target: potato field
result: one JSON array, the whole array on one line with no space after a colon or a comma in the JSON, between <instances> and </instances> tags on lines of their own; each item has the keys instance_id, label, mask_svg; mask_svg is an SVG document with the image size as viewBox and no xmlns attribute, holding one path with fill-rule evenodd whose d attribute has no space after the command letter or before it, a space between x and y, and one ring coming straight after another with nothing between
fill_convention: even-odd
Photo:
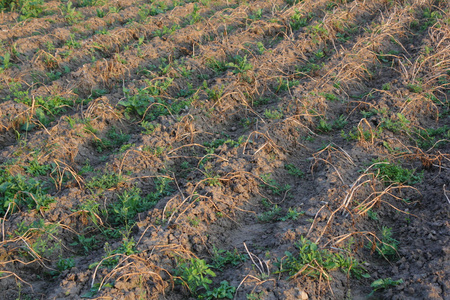
<instances>
[{"instance_id":1,"label":"potato field","mask_svg":"<svg viewBox=\"0 0 450 300\"><path fill-rule=\"evenodd\" d=\"M5 300L66 299L241 299L245 300L350 299L450 299L450 2L444 0L245 0L0 0L0 298Z\"/></svg>"}]
</instances>

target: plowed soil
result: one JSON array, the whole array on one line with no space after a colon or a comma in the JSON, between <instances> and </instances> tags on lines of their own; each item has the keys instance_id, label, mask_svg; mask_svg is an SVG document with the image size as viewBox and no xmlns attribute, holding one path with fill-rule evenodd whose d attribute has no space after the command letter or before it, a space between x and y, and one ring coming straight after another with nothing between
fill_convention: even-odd
<instances>
[{"instance_id":1,"label":"plowed soil","mask_svg":"<svg viewBox=\"0 0 450 300\"><path fill-rule=\"evenodd\" d=\"M149 1L111 0L35 1L36 15L28 15L24 1L14 8L1 1L0 28L0 208L1 219L0 288L2 299L336 299L450 299L450 8L447 0L305 0ZM324 257L341 258L330 264ZM230 287L219 295L221 285Z\"/></svg>"}]
</instances>

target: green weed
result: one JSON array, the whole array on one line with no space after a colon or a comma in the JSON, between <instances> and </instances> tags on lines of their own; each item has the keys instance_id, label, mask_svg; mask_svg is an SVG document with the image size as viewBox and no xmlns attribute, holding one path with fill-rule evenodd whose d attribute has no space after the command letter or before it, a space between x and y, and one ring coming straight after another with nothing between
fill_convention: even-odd
<instances>
[{"instance_id":1,"label":"green weed","mask_svg":"<svg viewBox=\"0 0 450 300\"><path fill-rule=\"evenodd\" d=\"M217 270L222 271L223 271L225 266L229 264L234 267L244 262L249 258L246 254L240 254L237 249L234 249L234 251L226 251L222 249L217 249L214 245L212 253L213 251L212 263L211 267Z\"/></svg>"},{"instance_id":2,"label":"green weed","mask_svg":"<svg viewBox=\"0 0 450 300\"><path fill-rule=\"evenodd\" d=\"M20 1L10 1L10 3L16 3L18 2L18 7L17 7L20 11L21 16L20 17L21 21L30 18L36 18L40 17L40 16L44 10L44 1L42 0L18 0ZM0 3L0 10L2 5Z\"/></svg>"},{"instance_id":3,"label":"green weed","mask_svg":"<svg viewBox=\"0 0 450 300\"><path fill-rule=\"evenodd\" d=\"M81 20L84 16L80 13L82 12L78 12L74 6L73 8L73 3L70 1L69 0L65 6L62 2L59 6L60 10L61 10L62 14L66 21L70 24L74 24Z\"/></svg>"},{"instance_id":4,"label":"green weed","mask_svg":"<svg viewBox=\"0 0 450 300\"><path fill-rule=\"evenodd\" d=\"M382 85L382 90L389 91L391 88L391 84L390 83L386 83Z\"/></svg>"},{"instance_id":5,"label":"green weed","mask_svg":"<svg viewBox=\"0 0 450 300\"><path fill-rule=\"evenodd\" d=\"M304 0L285 0L285 1L289 6L293 6L303 1Z\"/></svg>"},{"instance_id":6,"label":"green weed","mask_svg":"<svg viewBox=\"0 0 450 300\"><path fill-rule=\"evenodd\" d=\"M450 128L446 125L435 129L433 128L421 129L417 129L413 132L415 139L415 141L420 148L427 150L432 147L439 147L445 145L450 139Z\"/></svg>"},{"instance_id":7,"label":"green weed","mask_svg":"<svg viewBox=\"0 0 450 300\"><path fill-rule=\"evenodd\" d=\"M84 256L85 255L92 253L90 252L98 247L98 240L96 236L87 237L84 235L78 235L77 234L76 239L78 239L70 244L72 246L76 246L81 247L81 252Z\"/></svg>"},{"instance_id":8,"label":"green weed","mask_svg":"<svg viewBox=\"0 0 450 300\"><path fill-rule=\"evenodd\" d=\"M263 174L260 176L265 185L262 186L266 186L276 195L280 195L287 191L291 189L291 185L287 184L283 186L277 182L273 179L270 173L266 173L268 174Z\"/></svg>"},{"instance_id":9,"label":"green weed","mask_svg":"<svg viewBox=\"0 0 450 300\"><path fill-rule=\"evenodd\" d=\"M324 63L318 64L313 62L309 62L305 65L296 66L296 71L298 76L305 76L309 74L310 75L315 73L321 69L322 69L325 64Z\"/></svg>"},{"instance_id":10,"label":"green weed","mask_svg":"<svg viewBox=\"0 0 450 300\"><path fill-rule=\"evenodd\" d=\"M398 165L392 164L386 161L374 161L379 164L374 165L373 169L378 171L378 176L386 185L393 184L407 184L412 185L421 182L423 179L423 170L421 173L415 174L415 169L410 169L404 168Z\"/></svg>"},{"instance_id":11,"label":"green weed","mask_svg":"<svg viewBox=\"0 0 450 300\"><path fill-rule=\"evenodd\" d=\"M176 24L173 24L171 27L163 26L163 28L154 31L153 34L161 38L162 37L166 35L172 35L177 30L181 28L180 25Z\"/></svg>"},{"instance_id":12,"label":"green weed","mask_svg":"<svg viewBox=\"0 0 450 300\"><path fill-rule=\"evenodd\" d=\"M264 112L264 116L269 119L275 120L280 119L283 117L283 113L279 110L274 110L266 109Z\"/></svg>"},{"instance_id":13,"label":"green weed","mask_svg":"<svg viewBox=\"0 0 450 300\"><path fill-rule=\"evenodd\" d=\"M92 177L89 181L86 182L86 188L92 191L99 190L104 190L109 189L113 187L115 187L123 180L122 176L116 173L106 173L100 176L96 176Z\"/></svg>"},{"instance_id":14,"label":"green weed","mask_svg":"<svg viewBox=\"0 0 450 300\"><path fill-rule=\"evenodd\" d=\"M348 123L347 119L345 115L340 115L338 118L333 121L332 125L331 125L333 129L339 129L337 130L344 128L347 124Z\"/></svg>"},{"instance_id":15,"label":"green weed","mask_svg":"<svg viewBox=\"0 0 450 300\"><path fill-rule=\"evenodd\" d=\"M377 137L379 133L378 131L372 132L374 131L368 130L358 130L360 129L353 127L348 133L347 135L344 131L343 129L341 132L341 136L347 140L350 141L350 140L365 141L369 141Z\"/></svg>"},{"instance_id":16,"label":"green weed","mask_svg":"<svg viewBox=\"0 0 450 300\"><path fill-rule=\"evenodd\" d=\"M245 136L240 136L237 141L230 139L224 140L226 139L217 139L213 140L210 142L206 142L203 144L206 148L207 153L208 153L212 154L217 148L225 144L229 145L231 147L237 147L243 143L246 138Z\"/></svg>"},{"instance_id":17,"label":"green weed","mask_svg":"<svg viewBox=\"0 0 450 300\"><path fill-rule=\"evenodd\" d=\"M431 11L431 9L427 7L423 11L423 20L420 25L419 27L418 25L420 31L424 31L428 29L428 27L432 27L439 19L442 19L442 15L441 12L437 11Z\"/></svg>"},{"instance_id":18,"label":"green weed","mask_svg":"<svg viewBox=\"0 0 450 300\"><path fill-rule=\"evenodd\" d=\"M297 209L295 208L289 208L288 211L284 217L279 218L280 221L295 220L297 220L299 216L303 215L305 213L302 211L297 211Z\"/></svg>"},{"instance_id":19,"label":"green weed","mask_svg":"<svg viewBox=\"0 0 450 300\"><path fill-rule=\"evenodd\" d=\"M318 93L323 96L326 100L334 102L338 101L339 99L335 94L331 93Z\"/></svg>"},{"instance_id":20,"label":"green weed","mask_svg":"<svg viewBox=\"0 0 450 300\"><path fill-rule=\"evenodd\" d=\"M290 25L292 29L293 30L297 30L301 28L302 27L306 27L310 21L314 16L314 14L312 13L310 13L306 16L304 16L302 12L296 9L295 8L295 12L290 18Z\"/></svg>"},{"instance_id":21,"label":"green weed","mask_svg":"<svg viewBox=\"0 0 450 300\"><path fill-rule=\"evenodd\" d=\"M100 153L104 152L104 151L119 147L128 141L130 137L130 135L122 133L123 132L119 131L114 127L109 130L108 131L105 138L94 140L94 146L96 146L97 151Z\"/></svg>"},{"instance_id":22,"label":"green weed","mask_svg":"<svg viewBox=\"0 0 450 300\"><path fill-rule=\"evenodd\" d=\"M9 52L5 52L7 53L4 53L3 57L0 56L2 66L0 67L4 70L8 69L11 65L10 58L11 60L11 54Z\"/></svg>"},{"instance_id":23,"label":"green weed","mask_svg":"<svg viewBox=\"0 0 450 300\"><path fill-rule=\"evenodd\" d=\"M233 69L232 72L236 74L240 73L244 73L249 70L253 69L253 65L247 61L247 55L246 55L243 57L239 55L237 55L232 58L232 61L226 64L227 68L229 68Z\"/></svg>"},{"instance_id":24,"label":"green weed","mask_svg":"<svg viewBox=\"0 0 450 300\"><path fill-rule=\"evenodd\" d=\"M174 270L174 274L178 277L177 282L186 286L193 296L200 296L202 290L207 291L209 290L209 286L212 282L211 277L215 277L216 275L210 268L211 266L207 264L204 260L196 258L192 258L186 261L181 261L178 265L176 270Z\"/></svg>"},{"instance_id":25,"label":"green weed","mask_svg":"<svg viewBox=\"0 0 450 300\"><path fill-rule=\"evenodd\" d=\"M351 38L351 36L345 33L339 32L337 33L336 34L337 39L340 43L344 43L350 40Z\"/></svg>"},{"instance_id":26,"label":"green weed","mask_svg":"<svg viewBox=\"0 0 450 300\"><path fill-rule=\"evenodd\" d=\"M228 281L221 281L220 286L215 288L211 291L212 290L207 290L205 294L199 295L199 299L213 300L214 299L233 299L234 295L236 291L236 287L231 286Z\"/></svg>"},{"instance_id":27,"label":"green weed","mask_svg":"<svg viewBox=\"0 0 450 300\"><path fill-rule=\"evenodd\" d=\"M277 93L290 90L292 88L300 84L299 80L289 80L288 78L284 79L283 77L278 77L277 79L278 83L275 89L276 94Z\"/></svg>"},{"instance_id":28,"label":"green weed","mask_svg":"<svg viewBox=\"0 0 450 300\"><path fill-rule=\"evenodd\" d=\"M332 130L332 125L331 125L325 120L326 119L320 118L319 123L317 126L317 130L318 130L323 133L324 133L328 132Z\"/></svg>"},{"instance_id":29,"label":"green weed","mask_svg":"<svg viewBox=\"0 0 450 300\"><path fill-rule=\"evenodd\" d=\"M25 167L26 172L31 175L36 176L42 176L47 175L48 172L52 170L53 166L49 164L40 164L37 159L36 157L31 161L30 161L28 166Z\"/></svg>"},{"instance_id":30,"label":"green weed","mask_svg":"<svg viewBox=\"0 0 450 300\"><path fill-rule=\"evenodd\" d=\"M96 10L96 14L98 18L102 18L106 16L106 12L102 9L98 8Z\"/></svg>"},{"instance_id":31,"label":"green weed","mask_svg":"<svg viewBox=\"0 0 450 300\"><path fill-rule=\"evenodd\" d=\"M263 10L261 9L262 8L258 9L251 14L250 14L248 18L253 21L258 20L262 18L262 14Z\"/></svg>"},{"instance_id":32,"label":"green weed","mask_svg":"<svg viewBox=\"0 0 450 300\"><path fill-rule=\"evenodd\" d=\"M391 117L392 118L383 117L380 123L380 128L385 128L395 133L397 133L401 131L405 132L409 132L410 130L410 122L403 114L399 113L397 113L397 114Z\"/></svg>"},{"instance_id":33,"label":"green weed","mask_svg":"<svg viewBox=\"0 0 450 300\"><path fill-rule=\"evenodd\" d=\"M299 178L301 178L305 175L303 171L298 168L293 164L285 164L284 167L290 175L295 176Z\"/></svg>"},{"instance_id":34,"label":"green weed","mask_svg":"<svg viewBox=\"0 0 450 300\"><path fill-rule=\"evenodd\" d=\"M407 85L408 89L412 92L415 93L419 93L423 92L423 86L422 88L421 84L413 84L411 83Z\"/></svg>"},{"instance_id":35,"label":"green weed","mask_svg":"<svg viewBox=\"0 0 450 300\"><path fill-rule=\"evenodd\" d=\"M57 265L56 263L57 269L61 272L72 268L75 266L75 262L73 258L68 258L66 259L62 259L58 260Z\"/></svg>"},{"instance_id":36,"label":"green weed","mask_svg":"<svg viewBox=\"0 0 450 300\"><path fill-rule=\"evenodd\" d=\"M206 88L205 91L210 99L213 101L218 101L223 96L225 87L222 85L221 84L220 89L218 86L214 86L211 90L210 88Z\"/></svg>"},{"instance_id":37,"label":"green weed","mask_svg":"<svg viewBox=\"0 0 450 300\"><path fill-rule=\"evenodd\" d=\"M54 81L60 79L62 75L62 73L57 71L53 71L51 72L46 72L46 75L50 81Z\"/></svg>"},{"instance_id":38,"label":"green weed","mask_svg":"<svg viewBox=\"0 0 450 300\"><path fill-rule=\"evenodd\" d=\"M89 265L89 269L93 269L97 267L97 266L102 267L112 268L116 266L119 262L121 255L130 255L138 253L135 247L135 240L124 237L121 244L118 248L112 249L107 241L104 246L105 254L102 261L93 263Z\"/></svg>"},{"instance_id":39,"label":"green weed","mask_svg":"<svg viewBox=\"0 0 450 300\"><path fill-rule=\"evenodd\" d=\"M166 98L160 97L171 85L174 79L170 78L165 80L153 81L146 80L147 86L143 89L138 90L138 94L131 95L128 89L124 89L126 99L119 101L119 104L125 107L125 117L130 118L134 114L141 118L145 117L146 121L154 121L158 116L165 115L177 115L184 109L190 106L190 105L194 98L190 98L185 100L171 100Z\"/></svg>"},{"instance_id":40,"label":"green weed","mask_svg":"<svg viewBox=\"0 0 450 300\"><path fill-rule=\"evenodd\" d=\"M376 212L371 209L367 211L367 213L368 217L372 220L378 220L378 216L377 212Z\"/></svg>"},{"instance_id":41,"label":"green weed","mask_svg":"<svg viewBox=\"0 0 450 300\"><path fill-rule=\"evenodd\" d=\"M323 22L319 21L319 23L315 25L311 25L307 27L308 32L311 34L312 39L314 43L318 43L321 40L326 39L329 33L327 29L323 26Z\"/></svg>"},{"instance_id":42,"label":"green weed","mask_svg":"<svg viewBox=\"0 0 450 300\"><path fill-rule=\"evenodd\" d=\"M218 60L213 58L209 58L208 60L207 58L206 64L209 68L213 70L217 73L220 73L226 71L228 68L227 63L223 61Z\"/></svg>"},{"instance_id":43,"label":"green weed","mask_svg":"<svg viewBox=\"0 0 450 300\"><path fill-rule=\"evenodd\" d=\"M43 257L48 258L60 254L61 248L61 241L56 238L56 236L60 230L60 225L55 223L47 223L42 219L38 219L27 225L25 225L25 221L21 222L18 226L14 233L19 236L26 236L30 238L25 249L27 255L31 257L35 258L36 254Z\"/></svg>"},{"instance_id":44,"label":"green weed","mask_svg":"<svg viewBox=\"0 0 450 300\"><path fill-rule=\"evenodd\" d=\"M154 187L154 192L149 192L146 197L145 201L152 202L156 202L158 201L165 196L167 196L171 194L174 190L174 189L170 184L172 181L172 179L166 177L160 176L161 177L156 177L153 179Z\"/></svg>"},{"instance_id":45,"label":"green weed","mask_svg":"<svg viewBox=\"0 0 450 300\"><path fill-rule=\"evenodd\" d=\"M370 296L371 296L377 291L383 289L387 289L387 288L396 286L402 283L403 283L403 279L395 280L390 279L392 278L383 278L376 280L371 283L372 291L369 295Z\"/></svg>"},{"instance_id":46,"label":"green weed","mask_svg":"<svg viewBox=\"0 0 450 300\"><path fill-rule=\"evenodd\" d=\"M203 18L199 13L199 8L197 4L195 2L194 5L192 13L187 16L187 24L192 25L201 21Z\"/></svg>"},{"instance_id":47,"label":"green weed","mask_svg":"<svg viewBox=\"0 0 450 300\"><path fill-rule=\"evenodd\" d=\"M399 53L399 52L394 50L386 53L382 52L382 51L377 54L377 58L380 62L385 63L391 63L393 62L395 58Z\"/></svg>"},{"instance_id":48,"label":"green weed","mask_svg":"<svg viewBox=\"0 0 450 300\"><path fill-rule=\"evenodd\" d=\"M389 259L393 259L397 257L398 256L397 251L399 242L395 239L392 236L392 228L387 227L383 226L381 232L381 242L377 244L376 242L369 242L369 243L368 247L375 250L377 254L389 260Z\"/></svg>"},{"instance_id":49,"label":"green weed","mask_svg":"<svg viewBox=\"0 0 450 300\"><path fill-rule=\"evenodd\" d=\"M120 194L118 196L118 201L112 203L108 210L108 218L112 225L116 226L119 225L128 225L133 223L135 217L138 213L146 211L152 208L156 205L157 201L154 197L150 196L144 197L141 196L141 191L138 187L133 187L129 190L125 190Z\"/></svg>"},{"instance_id":50,"label":"green weed","mask_svg":"<svg viewBox=\"0 0 450 300\"><path fill-rule=\"evenodd\" d=\"M12 175L5 169L0 169L0 213L4 214L9 208L11 212L14 212L18 206L24 206L33 209L40 210L41 208L45 208L51 203L55 201L54 198L47 194L46 192L48 188L44 183L32 178L28 178L20 174Z\"/></svg>"},{"instance_id":51,"label":"green weed","mask_svg":"<svg viewBox=\"0 0 450 300\"><path fill-rule=\"evenodd\" d=\"M34 105L35 109L35 118L39 120L46 127L50 122L54 120L54 116L58 114L67 110L67 107L73 106L75 102L73 99L63 97L58 95L43 97L39 96L35 97L31 97L28 91L22 91L21 88L22 88L21 84L17 83L18 84L10 84L10 90L12 95L9 96L13 101L31 106ZM28 129L32 129L34 125L28 123Z\"/></svg>"},{"instance_id":52,"label":"green weed","mask_svg":"<svg viewBox=\"0 0 450 300\"><path fill-rule=\"evenodd\" d=\"M74 34L70 34L69 38L66 42L66 46L70 47L68 48L76 49L81 47L81 43L79 41L75 40L75 38Z\"/></svg>"},{"instance_id":53,"label":"green weed","mask_svg":"<svg viewBox=\"0 0 450 300\"><path fill-rule=\"evenodd\" d=\"M273 222L278 220L281 218L282 208L277 205L274 205L271 210L264 212L258 215L257 218L260 222Z\"/></svg>"},{"instance_id":54,"label":"green weed","mask_svg":"<svg viewBox=\"0 0 450 300\"><path fill-rule=\"evenodd\" d=\"M298 248L298 253L295 255L289 252L285 252L285 260L278 264L281 269L276 273L282 273L286 272L290 275L295 277L300 274L315 278L321 277L329 280L331 278L328 274L328 272L336 269L341 269L344 273L358 277L365 276L365 270L360 263L351 256L345 252L334 253L326 249L320 249L317 244L310 241L303 237L301 237L299 242L294 245Z\"/></svg>"}]
</instances>

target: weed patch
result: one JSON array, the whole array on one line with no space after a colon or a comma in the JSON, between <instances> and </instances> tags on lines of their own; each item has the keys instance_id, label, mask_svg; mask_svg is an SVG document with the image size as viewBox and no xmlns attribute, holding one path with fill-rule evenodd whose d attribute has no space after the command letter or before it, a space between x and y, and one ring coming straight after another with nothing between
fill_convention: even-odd
<instances>
[{"instance_id":1,"label":"weed patch","mask_svg":"<svg viewBox=\"0 0 450 300\"><path fill-rule=\"evenodd\" d=\"M327 273L335 269L341 269L346 274L356 276L356 277L367 276L363 267L358 261L351 256L345 254L332 252L326 249L320 249L317 244L310 241L303 237L301 237L300 241L295 244L298 250L298 254L293 254L287 251L285 258L278 264L280 269L277 273L282 273L286 272L291 276L296 277L300 275L304 275L315 278L324 278L330 281L331 277Z\"/></svg>"}]
</instances>

